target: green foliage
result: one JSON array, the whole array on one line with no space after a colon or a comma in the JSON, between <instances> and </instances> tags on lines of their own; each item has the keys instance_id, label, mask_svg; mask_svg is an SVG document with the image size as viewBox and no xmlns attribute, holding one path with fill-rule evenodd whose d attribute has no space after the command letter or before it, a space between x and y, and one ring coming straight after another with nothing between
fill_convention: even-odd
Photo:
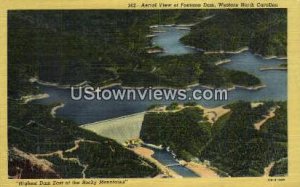
<instances>
[{"instance_id":1,"label":"green foliage","mask_svg":"<svg viewBox=\"0 0 300 187\"><path fill-rule=\"evenodd\" d=\"M132 152L127 151L123 148L111 146L104 146L101 144L93 144L86 142L80 143L80 147L76 151L65 154L69 157L77 157L84 163L90 164L86 171L86 176L89 177L99 177L99 176L107 178L116 177L116 178L141 177L149 176L153 177L158 173L157 168L153 165L138 157Z\"/></svg>"},{"instance_id":2,"label":"green foliage","mask_svg":"<svg viewBox=\"0 0 300 187\"><path fill-rule=\"evenodd\" d=\"M176 102L171 103L170 105L166 107L166 110L175 110L179 109L178 105L180 105Z\"/></svg>"},{"instance_id":3,"label":"green foliage","mask_svg":"<svg viewBox=\"0 0 300 187\"><path fill-rule=\"evenodd\" d=\"M45 158L52 163L53 163L55 172L62 178L80 178L82 177L82 173L83 167L79 166L77 163L70 161L66 160L62 160L62 159L55 155L56 156L50 156ZM43 159L45 159L44 157Z\"/></svg>"},{"instance_id":4,"label":"green foliage","mask_svg":"<svg viewBox=\"0 0 300 187\"><path fill-rule=\"evenodd\" d=\"M275 163L270 172L270 176L283 176L287 175L288 169L288 159L286 158L287 159L283 159L278 162L275 162Z\"/></svg>"},{"instance_id":5,"label":"green foliage","mask_svg":"<svg viewBox=\"0 0 300 187\"><path fill-rule=\"evenodd\" d=\"M202 66L203 72L199 77L199 83L205 85L216 87L230 87L234 85L247 86L256 86L261 84L261 83L260 79L259 79L253 75L246 72L239 71L235 70L231 70L225 69L221 67L213 65L210 63L203 63Z\"/></svg>"},{"instance_id":6,"label":"green foliage","mask_svg":"<svg viewBox=\"0 0 300 187\"><path fill-rule=\"evenodd\" d=\"M231 110L231 111L218 119L212 127L207 122L203 121L203 112L200 108L190 107L178 112L154 113L149 113L145 116L141 132L141 137L145 142L160 145L169 146L179 157L188 161L197 156L201 161L209 160L211 165L232 176L260 176L264 173L264 168L272 162L278 160L287 156L287 109L286 102L271 102L271 101L257 107L252 108L250 102L238 102L225 106ZM264 115L268 115L270 108L275 106L280 106L276 109L275 116L264 123L260 130L254 129L254 123L264 119ZM283 164L276 167L274 173L286 173L286 168Z\"/></svg>"},{"instance_id":7,"label":"green foliage","mask_svg":"<svg viewBox=\"0 0 300 187\"><path fill-rule=\"evenodd\" d=\"M278 56L287 56L287 15L286 10L278 10L267 15L263 15L263 18L265 18L265 21L260 23L257 25L257 29L255 31L251 36L249 47L255 52L262 55L267 56L277 55Z\"/></svg>"},{"instance_id":8,"label":"green foliage","mask_svg":"<svg viewBox=\"0 0 300 187\"><path fill-rule=\"evenodd\" d=\"M225 51L235 50L248 45L252 51L264 55L274 55L287 56L287 14L285 9L263 9L261 10L229 10L231 11L223 10L210 19L202 22L193 27L191 33L183 38L182 41L190 45L210 51L219 50L227 50Z\"/></svg>"},{"instance_id":9,"label":"green foliage","mask_svg":"<svg viewBox=\"0 0 300 187\"><path fill-rule=\"evenodd\" d=\"M240 102L230 105L231 113L218 120L216 124L217 126L213 128L213 137L204 149L200 156L201 159L206 160L210 160L213 165L222 170L227 172L232 176L253 176L262 175L264 167L273 161L287 156L287 146L286 148L287 141L286 137L287 133L287 117L286 102L281 103L267 102L255 108L251 108L250 103ZM269 109L275 105L281 106L276 110L275 117L268 120L259 131L254 128L253 124L258 121L262 120L263 116L267 114Z\"/></svg>"},{"instance_id":10,"label":"green foliage","mask_svg":"<svg viewBox=\"0 0 300 187\"><path fill-rule=\"evenodd\" d=\"M283 63L279 65L279 67L283 67L287 68L288 64L287 66L287 63Z\"/></svg>"},{"instance_id":11,"label":"green foliage","mask_svg":"<svg viewBox=\"0 0 300 187\"><path fill-rule=\"evenodd\" d=\"M87 80L93 86L104 85L119 82L126 86L157 86L184 87L198 82L216 86L226 86L232 84L232 80L228 78L222 78L222 74L229 77L230 71L226 71L222 68L216 68L212 63L225 58L225 55L205 55L197 54L177 56L159 56L147 54L146 50L151 44L150 39L145 36L150 33L149 26L153 24L187 23L198 22L202 25L201 19L205 16L215 14L219 17L224 15L223 11L195 10L134 11L127 10L121 11L104 10L100 11L66 11L9 11L8 16L8 90L11 97L18 98L23 95L39 93L39 89L28 83L28 79L35 76L44 81L55 82L62 84L76 84ZM246 80L251 77L244 75ZM204 63L210 63L209 67ZM232 13L228 12L229 18ZM243 81L243 86L247 86Z\"/></svg>"},{"instance_id":12,"label":"green foliage","mask_svg":"<svg viewBox=\"0 0 300 187\"><path fill-rule=\"evenodd\" d=\"M196 106L198 104L195 102L188 102L184 103L184 106Z\"/></svg>"},{"instance_id":13,"label":"green foliage","mask_svg":"<svg viewBox=\"0 0 300 187\"><path fill-rule=\"evenodd\" d=\"M245 72L233 70L229 72L229 78L231 82L235 85L252 86L260 85L261 83L260 79L259 79L253 75L250 74Z\"/></svg>"},{"instance_id":14,"label":"green foliage","mask_svg":"<svg viewBox=\"0 0 300 187\"><path fill-rule=\"evenodd\" d=\"M188 160L200 154L201 149L211 137L210 128L210 124L204 121L203 120L203 110L196 107L189 107L177 112L155 113L152 112L145 115L142 127L141 134L141 139L148 143L153 143L157 145L170 146L171 150L175 152L179 158L182 158Z\"/></svg>"},{"instance_id":15,"label":"green foliage","mask_svg":"<svg viewBox=\"0 0 300 187\"><path fill-rule=\"evenodd\" d=\"M74 122L57 118L53 118L50 114L51 106L46 106L31 104L21 104L13 100L9 100L8 106L8 143L9 147L15 147L27 153L48 153L60 150L64 151L74 146L74 141L80 139L90 140L95 143L85 142L80 144L80 148L71 153L63 152L64 156L70 158L79 158L82 164L87 164L88 168L85 174L89 177L148 177L156 175L159 172L156 166L144 160L111 139L104 138L92 132L83 129L77 126ZM64 161L57 157L42 157L54 163L54 169L58 172L61 177L66 178L82 177L81 172L83 168L74 162Z\"/></svg>"}]
</instances>

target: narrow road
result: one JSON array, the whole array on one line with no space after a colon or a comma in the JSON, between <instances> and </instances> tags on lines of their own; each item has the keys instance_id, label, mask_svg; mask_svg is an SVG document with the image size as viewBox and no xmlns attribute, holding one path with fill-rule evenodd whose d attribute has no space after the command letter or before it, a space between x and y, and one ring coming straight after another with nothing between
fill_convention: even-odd
<instances>
[{"instance_id":1,"label":"narrow road","mask_svg":"<svg viewBox=\"0 0 300 187\"><path fill-rule=\"evenodd\" d=\"M57 156L61 159L65 161L70 161L76 163L80 166L83 167L83 170L81 171L83 179L84 178L86 177L85 171L87 170L88 166L88 164L84 164L78 159L80 158L73 158L65 157L63 153L66 152L70 153L78 149L79 148L79 144L82 142L95 143L100 143L98 142L89 140L79 139L74 141L74 146L64 151L60 150L55 151L55 152L40 154L34 154L34 156L39 157L44 157Z\"/></svg>"}]
</instances>

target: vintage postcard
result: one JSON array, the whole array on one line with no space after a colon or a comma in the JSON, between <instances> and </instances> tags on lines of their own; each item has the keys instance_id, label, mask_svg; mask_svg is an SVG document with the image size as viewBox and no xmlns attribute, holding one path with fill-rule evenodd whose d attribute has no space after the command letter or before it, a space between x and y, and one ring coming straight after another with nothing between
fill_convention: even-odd
<instances>
[{"instance_id":1,"label":"vintage postcard","mask_svg":"<svg viewBox=\"0 0 300 187\"><path fill-rule=\"evenodd\" d=\"M300 129L299 125L300 57L300 0L197 1L117 1L49 0L7 1L1 0L1 68L1 129L0 187L63 186L77 187L86 186L233 186L300 186Z\"/></svg>"}]
</instances>

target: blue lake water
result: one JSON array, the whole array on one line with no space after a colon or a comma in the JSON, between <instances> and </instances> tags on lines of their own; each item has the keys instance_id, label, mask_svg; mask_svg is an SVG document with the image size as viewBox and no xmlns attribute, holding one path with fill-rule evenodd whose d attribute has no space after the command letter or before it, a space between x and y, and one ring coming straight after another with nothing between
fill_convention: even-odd
<instances>
[{"instance_id":1,"label":"blue lake water","mask_svg":"<svg viewBox=\"0 0 300 187\"><path fill-rule=\"evenodd\" d=\"M168 27L170 26L162 27L162 26L158 28L160 31L164 31L166 32L159 33L155 33L153 34L158 35L152 39L153 46L154 45L156 45L161 47L164 49L165 53L160 54L163 55L180 55L184 54L193 53L196 51L192 49L185 46L180 42L180 38L181 38L189 33L189 30L183 30L177 29L174 27Z\"/></svg>"},{"instance_id":2,"label":"blue lake water","mask_svg":"<svg viewBox=\"0 0 300 187\"><path fill-rule=\"evenodd\" d=\"M74 120L79 124L83 124L131 114L144 111L152 104L169 104L174 101L168 101L164 100L160 101L147 100L125 101L118 101L112 100L106 101L90 100L92 101L83 100L75 101L71 99L71 93L70 89L62 89L46 86L40 86L43 92L50 94L50 98L39 100L34 101L35 103L46 104L57 102L62 102L66 105L57 111L57 116ZM287 99L287 72L285 71L274 70L270 71L260 71L259 68L269 66L275 67L286 62L283 60L279 60L273 59L267 60L252 54L249 52L245 52L234 55L230 58L232 62L222 65L226 68L245 71L258 77L266 87L259 90L248 90L240 88L228 92L228 101L216 101L212 100L208 101L202 100L196 102L206 107L214 107L240 100L250 101L273 100L279 101ZM188 33L188 30L179 30L174 27L162 27L158 28L167 32L155 33L157 36L153 38L153 44L162 47L166 52L160 55L177 55L196 52L196 51L183 45L179 40L182 37ZM176 163L176 161L169 152L162 150L154 150L155 154L152 156L165 165ZM197 175L188 169L182 166L171 166L170 168L179 174L185 177L197 177ZM192 89L204 89L203 87L199 86ZM110 89L116 89L116 87Z\"/></svg>"},{"instance_id":3,"label":"blue lake water","mask_svg":"<svg viewBox=\"0 0 300 187\"><path fill-rule=\"evenodd\" d=\"M230 58L232 62L222 65L225 68L245 71L258 77L266 87L258 90L249 90L238 88L228 92L228 100L226 101L204 100L196 101L206 107L214 107L240 100L251 101L270 100L274 100L278 101L287 99L287 71L274 70L264 71L259 70L261 67L274 66L274 67L287 61L274 59L267 60L248 52L244 52L239 54L234 55ZM43 91L51 96L49 98L35 101L35 102L45 104L56 102L61 102L65 103L65 107L58 110L56 114L60 117L63 117L71 119L80 124L89 123L97 121L121 116L144 111L152 104L169 104L173 101L168 101L164 100L160 101L147 100L125 101L119 101L111 100L107 101L91 100L92 101L83 100L75 101L71 99L71 94L70 89L61 89L53 87L40 86ZM181 54L191 52L191 49L186 47L181 43L178 40L188 32L187 30L179 30L173 27L165 27L161 29L167 31L162 33L156 33L157 36L152 39L154 43L166 49L166 53L163 55L169 55L180 54L178 50L182 52ZM196 89L204 89L200 85ZM168 40L164 40L165 37L170 39ZM169 40L176 40L175 42Z\"/></svg>"}]
</instances>

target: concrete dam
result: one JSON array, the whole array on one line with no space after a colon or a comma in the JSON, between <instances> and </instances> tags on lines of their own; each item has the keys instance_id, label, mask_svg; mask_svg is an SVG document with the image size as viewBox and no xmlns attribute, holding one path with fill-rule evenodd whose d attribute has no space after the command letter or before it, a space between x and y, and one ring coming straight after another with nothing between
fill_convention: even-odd
<instances>
[{"instance_id":1,"label":"concrete dam","mask_svg":"<svg viewBox=\"0 0 300 187\"><path fill-rule=\"evenodd\" d=\"M101 136L113 139L122 144L127 140L139 138L143 120L144 118L145 112L140 112L142 113L137 113L120 117L100 121L86 124L79 126L82 128L92 131Z\"/></svg>"}]
</instances>

